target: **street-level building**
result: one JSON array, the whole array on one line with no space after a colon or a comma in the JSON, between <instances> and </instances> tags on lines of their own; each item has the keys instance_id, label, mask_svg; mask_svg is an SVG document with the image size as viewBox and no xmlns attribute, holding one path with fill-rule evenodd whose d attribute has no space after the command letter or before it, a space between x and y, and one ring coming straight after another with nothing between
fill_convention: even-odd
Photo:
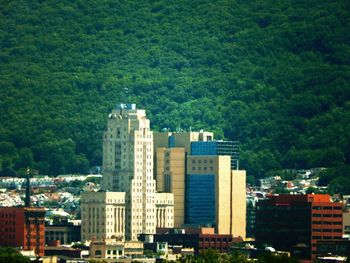
<instances>
[{"instance_id":1,"label":"street-level building","mask_svg":"<svg viewBox=\"0 0 350 263\"><path fill-rule=\"evenodd\" d=\"M73 223L66 223L64 224L63 223L59 224L45 225L45 242L48 246L49 245L58 241L59 241L60 244L70 244L73 242L80 242L81 240L81 226L79 225L73 225Z\"/></svg>"}]
</instances>

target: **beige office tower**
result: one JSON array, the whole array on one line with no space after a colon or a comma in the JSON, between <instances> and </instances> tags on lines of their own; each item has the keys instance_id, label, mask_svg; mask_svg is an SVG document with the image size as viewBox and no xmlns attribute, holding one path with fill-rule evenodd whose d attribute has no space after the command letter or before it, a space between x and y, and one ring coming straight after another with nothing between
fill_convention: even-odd
<instances>
[{"instance_id":1,"label":"beige office tower","mask_svg":"<svg viewBox=\"0 0 350 263\"><path fill-rule=\"evenodd\" d=\"M157 158L156 161L156 171L157 191L160 192L173 193L174 197L174 227L181 227L184 223L185 201L185 148L163 148L157 148L156 153Z\"/></svg>"},{"instance_id":2,"label":"beige office tower","mask_svg":"<svg viewBox=\"0 0 350 263\"><path fill-rule=\"evenodd\" d=\"M81 197L81 235L82 241L93 240L102 240L110 238L116 238L124 241L125 227L125 193L121 192L84 192Z\"/></svg>"},{"instance_id":3,"label":"beige office tower","mask_svg":"<svg viewBox=\"0 0 350 263\"><path fill-rule=\"evenodd\" d=\"M136 109L136 104L120 104L109 116L107 125L107 129L104 133L103 148L103 178L102 189L108 191L121 192L125 192L125 207L126 215L125 236L126 240L137 240L138 234L154 234L156 229L155 202L155 193L156 183L153 177L153 135L150 129L150 122L146 117L145 110Z\"/></svg>"},{"instance_id":4,"label":"beige office tower","mask_svg":"<svg viewBox=\"0 0 350 263\"><path fill-rule=\"evenodd\" d=\"M188 156L187 161L187 173L186 208L186 223L197 225L214 226L217 234L229 234L236 237L240 236L245 239L246 233L246 209L245 205L246 199L246 191L245 182L246 176L245 171L231 170L231 156L208 155L204 156Z\"/></svg>"},{"instance_id":5,"label":"beige office tower","mask_svg":"<svg viewBox=\"0 0 350 263\"><path fill-rule=\"evenodd\" d=\"M174 227L181 227L185 222L185 180L186 154L190 154L191 146L191 142L196 141L212 141L214 136L212 132L206 132L202 131L198 132L170 132L167 131L163 132L154 132L154 177L157 182L157 191L160 192L174 193Z\"/></svg>"},{"instance_id":6,"label":"beige office tower","mask_svg":"<svg viewBox=\"0 0 350 263\"><path fill-rule=\"evenodd\" d=\"M231 170L231 178L232 200L231 205L232 217L231 215L232 221L232 225L231 223L232 228L231 232L233 236L237 237L240 236L245 239L246 235L246 170Z\"/></svg>"}]
</instances>

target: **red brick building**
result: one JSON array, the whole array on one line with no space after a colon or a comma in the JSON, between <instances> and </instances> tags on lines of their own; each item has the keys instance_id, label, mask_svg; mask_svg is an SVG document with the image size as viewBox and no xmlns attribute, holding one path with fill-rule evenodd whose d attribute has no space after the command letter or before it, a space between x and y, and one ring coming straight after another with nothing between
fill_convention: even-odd
<instances>
[{"instance_id":1,"label":"red brick building","mask_svg":"<svg viewBox=\"0 0 350 263\"><path fill-rule=\"evenodd\" d=\"M293 255L303 259L314 259L317 255L317 241L324 241L340 240L342 237L342 204L331 202L330 196L326 194L310 194L306 195L273 195L264 200L260 200L257 204L256 213L256 244L261 247L265 245L272 246L279 250L291 251Z\"/></svg>"},{"instance_id":2,"label":"red brick building","mask_svg":"<svg viewBox=\"0 0 350 263\"><path fill-rule=\"evenodd\" d=\"M24 250L34 250L38 256L44 256L45 235L44 224L45 216L45 212L44 208L28 207L0 207L0 246L18 247Z\"/></svg>"}]
</instances>

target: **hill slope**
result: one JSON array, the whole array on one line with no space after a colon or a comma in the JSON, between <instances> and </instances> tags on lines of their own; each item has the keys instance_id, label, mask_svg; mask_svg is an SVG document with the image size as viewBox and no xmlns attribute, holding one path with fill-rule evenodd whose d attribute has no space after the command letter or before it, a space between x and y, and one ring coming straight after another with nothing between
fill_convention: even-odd
<instances>
[{"instance_id":1,"label":"hill slope","mask_svg":"<svg viewBox=\"0 0 350 263\"><path fill-rule=\"evenodd\" d=\"M348 1L271 1L212 0L190 1L87 1L23 1L1 2L0 28L0 152L3 170L7 173L33 164L43 173L54 174L87 170L87 166L101 164L101 142L107 114L122 97L124 88L128 88L128 100L147 110L154 129L169 128L211 129L220 138L240 140L242 151L242 167L256 177L264 176L269 171L284 168L304 168L317 166L336 167L350 164L350 112L350 34L350 5Z\"/></svg>"}]
</instances>

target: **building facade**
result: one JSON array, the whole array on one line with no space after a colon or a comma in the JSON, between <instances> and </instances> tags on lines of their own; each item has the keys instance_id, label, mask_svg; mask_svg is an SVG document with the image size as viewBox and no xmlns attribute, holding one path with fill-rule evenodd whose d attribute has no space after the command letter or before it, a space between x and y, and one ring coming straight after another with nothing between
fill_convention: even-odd
<instances>
[{"instance_id":1,"label":"building facade","mask_svg":"<svg viewBox=\"0 0 350 263\"><path fill-rule=\"evenodd\" d=\"M185 148L178 147L172 148L168 148L162 147L156 149L156 159L155 166L157 186L157 191L159 192L172 193L174 196L174 226L179 227L184 224L185 204Z\"/></svg>"},{"instance_id":2,"label":"building facade","mask_svg":"<svg viewBox=\"0 0 350 263\"><path fill-rule=\"evenodd\" d=\"M233 170L238 170L239 168L239 145L238 141L224 141L216 140L214 141L195 141L191 142L191 155L213 155L230 156L231 168Z\"/></svg>"},{"instance_id":3,"label":"building facade","mask_svg":"<svg viewBox=\"0 0 350 263\"><path fill-rule=\"evenodd\" d=\"M20 247L24 250L34 250L36 255L40 256L44 256L45 236L45 212L44 208L28 207L0 207L0 246Z\"/></svg>"},{"instance_id":4,"label":"building facade","mask_svg":"<svg viewBox=\"0 0 350 263\"><path fill-rule=\"evenodd\" d=\"M83 192L81 198L81 237L83 241L90 240L101 240L113 238L116 238L123 241L125 237L125 218L126 213L125 194L124 192Z\"/></svg>"},{"instance_id":5,"label":"building facade","mask_svg":"<svg viewBox=\"0 0 350 263\"><path fill-rule=\"evenodd\" d=\"M120 104L109 114L106 131L103 136L103 173L102 188L100 192L90 192L82 195L82 240L101 240L112 237L135 242L140 234L150 235L154 234L158 223L173 227L173 198L169 195L160 195L156 193L156 181L153 177L153 133L150 129L150 122L146 117L145 110L137 109L135 104ZM158 219L164 221L157 221L158 212L163 214ZM167 204L163 203L166 198Z\"/></svg>"},{"instance_id":6,"label":"building facade","mask_svg":"<svg viewBox=\"0 0 350 263\"><path fill-rule=\"evenodd\" d=\"M162 147L169 148L178 147L185 148L185 153L189 155L191 155L191 142L202 141L212 141L215 135L211 132L199 131L201 132L195 132L189 131L191 132L155 132L154 135L154 150L156 153L156 149Z\"/></svg>"},{"instance_id":7,"label":"building facade","mask_svg":"<svg viewBox=\"0 0 350 263\"><path fill-rule=\"evenodd\" d=\"M103 147L103 187L105 191L125 192L126 214L125 236L127 240L137 240L137 235L141 233L150 234L154 234L156 226L155 209L155 195L156 183L153 177L153 134L150 128L150 121L146 117L145 110L136 109L136 104L118 104L116 110L113 110L108 119L107 128L104 134Z\"/></svg>"},{"instance_id":8,"label":"building facade","mask_svg":"<svg viewBox=\"0 0 350 263\"><path fill-rule=\"evenodd\" d=\"M295 256L301 259L314 259L317 255L317 242L327 240L327 241L338 240L342 238L342 203L331 202L330 195L320 194L309 194L307 195L279 195L269 196L267 199L258 201L256 209L256 222L255 237L257 245L261 247L268 245L280 250L290 251Z\"/></svg>"},{"instance_id":9,"label":"building facade","mask_svg":"<svg viewBox=\"0 0 350 263\"><path fill-rule=\"evenodd\" d=\"M70 244L73 242L80 242L81 240L81 226L79 225L73 225L72 223L70 223L65 224L60 224L46 225L45 228L45 244L49 245L50 244L55 242L59 240L60 244Z\"/></svg>"},{"instance_id":10,"label":"building facade","mask_svg":"<svg viewBox=\"0 0 350 263\"><path fill-rule=\"evenodd\" d=\"M187 158L186 195L186 223L193 225L197 225L214 227L217 234L226 234L238 237L239 236L244 239L246 235L246 195L245 184L246 176L245 171L231 170L231 160L230 156L206 155L194 155Z\"/></svg>"},{"instance_id":11,"label":"building facade","mask_svg":"<svg viewBox=\"0 0 350 263\"><path fill-rule=\"evenodd\" d=\"M173 228L174 226L174 195L170 193L156 193L156 199L155 197L156 207L156 217L157 227L164 228Z\"/></svg>"}]
</instances>

